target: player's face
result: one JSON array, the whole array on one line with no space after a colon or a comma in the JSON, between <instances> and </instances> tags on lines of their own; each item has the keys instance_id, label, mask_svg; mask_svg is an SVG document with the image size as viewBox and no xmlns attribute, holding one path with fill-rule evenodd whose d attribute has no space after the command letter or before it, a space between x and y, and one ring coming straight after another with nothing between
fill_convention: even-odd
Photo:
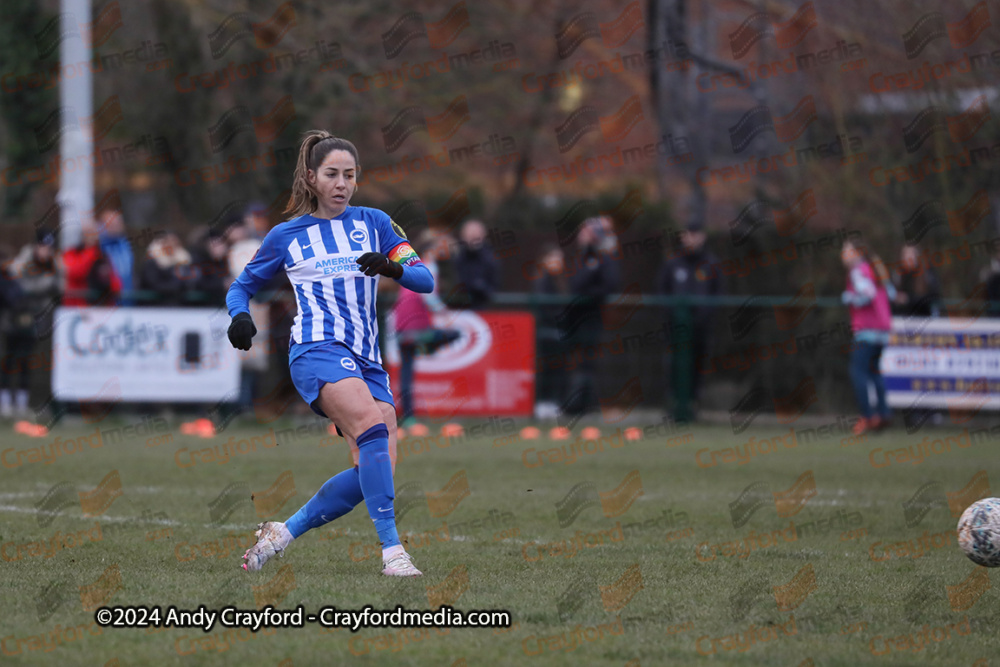
<instances>
[{"instance_id":1,"label":"player's face","mask_svg":"<svg viewBox=\"0 0 1000 667\"><path fill-rule=\"evenodd\" d=\"M318 217L333 218L344 212L356 188L356 179L357 166L354 158L349 152L342 150L334 150L329 152L315 173L311 169L308 175L310 183L316 191L318 199L318 207L316 212Z\"/></svg>"}]
</instances>

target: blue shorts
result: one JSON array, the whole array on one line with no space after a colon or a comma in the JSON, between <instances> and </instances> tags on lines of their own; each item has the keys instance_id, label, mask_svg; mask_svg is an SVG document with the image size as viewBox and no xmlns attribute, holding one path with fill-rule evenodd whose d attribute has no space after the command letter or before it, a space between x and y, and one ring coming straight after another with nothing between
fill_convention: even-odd
<instances>
[{"instance_id":1,"label":"blue shorts","mask_svg":"<svg viewBox=\"0 0 1000 667\"><path fill-rule=\"evenodd\" d=\"M308 349L290 363L291 378L295 387L305 402L320 416L327 417L317 403L322 386L327 383L333 383L349 377L356 377L364 380L375 400L395 406L390 386L388 373L378 364L369 360L359 358L344 344L334 341Z\"/></svg>"}]
</instances>

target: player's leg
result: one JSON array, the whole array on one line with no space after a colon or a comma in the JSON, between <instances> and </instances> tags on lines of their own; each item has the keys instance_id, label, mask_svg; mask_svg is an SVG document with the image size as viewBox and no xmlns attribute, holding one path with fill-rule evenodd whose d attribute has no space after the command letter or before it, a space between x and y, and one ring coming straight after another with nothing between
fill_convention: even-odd
<instances>
[{"instance_id":1,"label":"player's leg","mask_svg":"<svg viewBox=\"0 0 1000 667\"><path fill-rule=\"evenodd\" d=\"M316 494L284 522L270 521L261 524L255 534L258 539L257 543L244 554L244 569L248 571L257 571L271 558L276 555L280 556L292 541L311 529L318 528L348 513L361 502L363 498L357 465L339 473L326 481Z\"/></svg>"},{"instance_id":2,"label":"player's leg","mask_svg":"<svg viewBox=\"0 0 1000 667\"><path fill-rule=\"evenodd\" d=\"M297 538L309 530L320 527L347 514L363 500L357 464L327 480L315 495L284 523L293 539Z\"/></svg>"},{"instance_id":3,"label":"player's leg","mask_svg":"<svg viewBox=\"0 0 1000 667\"><path fill-rule=\"evenodd\" d=\"M398 438L396 423L395 408L391 403L387 403L376 398L375 401L382 413L386 424L389 435L388 439L389 447L389 453L393 474L395 473L395 468L397 460L397 436ZM352 458L353 464L356 468L359 464L359 451L356 439L352 436L341 433L347 442Z\"/></svg>"},{"instance_id":4,"label":"player's leg","mask_svg":"<svg viewBox=\"0 0 1000 667\"><path fill-rule=\"evenodd\" d=\"M377 363L361 359L359 363L359 371L375 404L380 412L388 433L388 448L392 471L394 475L397 456L397 431L396 410L389 376L382 366ZM352 450L352 456L356 465L359 463L360 452L355 441L348 436L348 442Z\"/></svg>"},{"instance_id":5,"label":"player's leg","mask_svg":"<svg viewBox=\"0 0 1000 667\"><path fill-rule=\"evenodd\" d=\"M257 541L244 555L244 570L257 571L271 558L282 555L291 542L309 530L322 526L348 513L363 500L356 455L352 466L327 480L319 490L285 522L271 521L260 524L256 532ZM340 345L334 344L312 350L294 360L290 367L293 382L302 397L319 416L328 417L318 406L321 387L349 376L361 381L361 374L350 351ZM348 435L348 441L353 444L353 439Z\"/></svg>"},{"instance_id":6,"label":"player's leg","mask_svg":"<svg viewBox=\"0 0 1000 667\"><path fill-rule=\"evenodd\" d=\"M339 473L325 482L318 492L287 520L283 524L279 522L267 522L258 527L257 536L263 546L257 550L261 554L272 551L267 558L251 557L253 550L248 550L244 567L249 571L258 571L269 558L282 553L292 541L311 529L321 527L349 513L363 500L358 469L359 452L356 441L353 437L345 435L352 455L354 466ZM397 440L395 424L395 408L390 404L377 401L389 427L389 452L393 473L397 458Z\"/></svg>"},{"instance_id":7,"label":"player's leg","mask_svg":"<svg viewBox=\"0 0 1000 667\"><path fill-rule=\"evenodd\" d=\"M393 475L395 474L395 469L397 461L397 442L398 436L397 432L395 408L391 403L387 403L379 399L375 399L376 404L382 412L389 435L388 439L389 455L391 463ZM345 434L345 439L349 446L354 464L358 467L360 453L355 439Z\"/></svg>"},{"instance_id":8,"label":"player's leg","mask_svg":"<svg viewBox=\"0 0 1000 667\"><path fill-rule=\"evenodd\" d=\"M357 444L359 478L366 505L383 547L383 573L395 576L416 576L422 573L415 569L400 542L395 524L394 507L393 466L389 448L389 430L383 413L364 380L351 377L322 386L319 397L320 407L346 434L354 438ZM394 417L389 421L394 426Z\"/></svg>"}]
</instances>

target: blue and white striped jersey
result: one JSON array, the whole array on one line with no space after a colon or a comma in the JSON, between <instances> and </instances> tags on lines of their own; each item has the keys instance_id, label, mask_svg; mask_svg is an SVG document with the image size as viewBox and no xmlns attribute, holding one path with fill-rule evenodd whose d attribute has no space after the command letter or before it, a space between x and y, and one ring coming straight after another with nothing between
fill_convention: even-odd
<instances>
[{"instance_id":1,"label":"blue and white striped jersey","mask_svg":"<svg viewBox=\"0 0 1000 667\"><path fill-rule=\"evenodd\" d=\"M400 229L383 211L365 207L350 207L334 219L323 219L305 215L277 225L265 237L259 250L237 279L227 296L227 303L231 315L246 309L247 299L280 270L285 270L296 296L298 310L291 332L293 343L302 344L331 340L343 343L359 357L381 364L376 311L376 297L379 276L367 277L359 269L356 259L367 252L380 252L408 268L421 263Z\"/></svg>"}]
</instances>

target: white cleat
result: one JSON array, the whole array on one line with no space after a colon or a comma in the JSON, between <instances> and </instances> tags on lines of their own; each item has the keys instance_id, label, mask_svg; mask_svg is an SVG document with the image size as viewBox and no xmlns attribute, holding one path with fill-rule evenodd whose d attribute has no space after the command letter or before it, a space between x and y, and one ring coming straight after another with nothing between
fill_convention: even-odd
<instances>
[{"instance_id":1,"label":"white cleat","mask_svg":"<svg viewBox=\"0 0 1000 667\"><path fill-rule=\"evenodd\" d=\"M422 573L413 564L409 554L404 551L391 557L386 561L383 562L383 567L382 574L388 576L406 577L415 576L422 576Z\"/></svg>"},{"instance_id":2,"label":"white cleat","mask_svg":"<svg viewBox=\"0 0 1000 667\"><path fill-rule=\"evenodd\" d=\"M284 550L291 540L291 536L284 524L280 522L265 522L258 525L258 529L254 533L257 538L256 544L246 551L243 557L244 561L242 568L248 572L259 571L265 563L276 556L282 557Z\"/></svg>"}]
</instances>

